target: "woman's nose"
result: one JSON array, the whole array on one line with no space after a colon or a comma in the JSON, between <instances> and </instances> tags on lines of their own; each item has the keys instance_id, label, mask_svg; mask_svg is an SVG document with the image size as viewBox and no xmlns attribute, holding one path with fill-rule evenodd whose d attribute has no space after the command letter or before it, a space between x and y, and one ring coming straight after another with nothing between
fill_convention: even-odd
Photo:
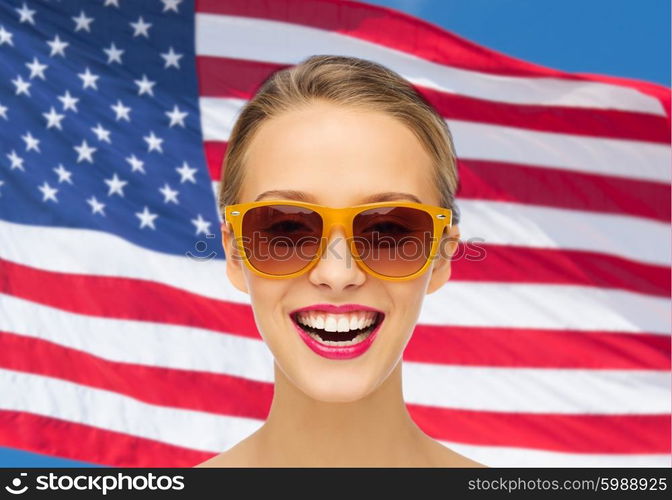
<instances>
[{"instance_id":1,"label":"woman's nose","mask_svg":"<svg viewBox=\"0 0 672 500\"><path fill-rule=\"evenodd\" d=\"M352 255L349 246L344 230L341 226L335 226L332 230L325 249L318 262L309 274L309 278L314 285L323 286L327 286L335 291L339 291L344 289L349 286L357 286L362 284L366 278L366 274L359 266Z\"/></svg>"}]
</instances>

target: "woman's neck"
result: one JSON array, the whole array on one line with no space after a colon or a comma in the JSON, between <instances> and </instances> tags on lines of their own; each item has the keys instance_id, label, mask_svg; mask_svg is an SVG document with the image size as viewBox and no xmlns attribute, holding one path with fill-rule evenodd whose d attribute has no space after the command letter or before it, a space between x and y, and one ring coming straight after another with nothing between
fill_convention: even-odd
<instances>
[{"instance_id":1,"label":"woman's neck","mask_svg":"<svg viewBox=\"0 0 672 500\"><path fill-rule=\"evenodd\" d=\"M431 439L423 433L411 418L406 408L402 394L401 361L381 386L364 398L351 403L327 403L310 398L287 379L283 372L275 364L275 385L273 401L266 422L253 436L255 461L264 466L381 466L405 466L422 461Z\"/></svg>"}]
</instances>

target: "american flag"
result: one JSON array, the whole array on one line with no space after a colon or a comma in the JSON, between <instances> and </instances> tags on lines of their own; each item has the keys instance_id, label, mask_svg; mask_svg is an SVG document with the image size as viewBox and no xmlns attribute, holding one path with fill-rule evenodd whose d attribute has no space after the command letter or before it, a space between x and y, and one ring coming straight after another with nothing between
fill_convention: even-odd
<instances>
[{"instance_id":1,"label":"american flag","mask_svg":"<svg viewBox=\"0 0 672 500\"><path fill-rule=\"evenodd\" d=\"M445 117L454 136L462 183L458 196L462 239L480 241L486 257L476 260L462 244L448 284L427 296L413 337L404 353L404 395L411 416L426 433L458 452L490 466L670 466L670 90L656 84L604 76L566 73L503 56L401 12L352 1L136 0L57 1L3 0L0 4L0 428L0 446L112 466L192 466L231 447L261 426L273 395L273 358L258 334L247 295L235 290L226 277L215 196L227 140L238 111L268 74L316 54L352 55L380 62L408 79Z\"/></svg>"}]
</instances>

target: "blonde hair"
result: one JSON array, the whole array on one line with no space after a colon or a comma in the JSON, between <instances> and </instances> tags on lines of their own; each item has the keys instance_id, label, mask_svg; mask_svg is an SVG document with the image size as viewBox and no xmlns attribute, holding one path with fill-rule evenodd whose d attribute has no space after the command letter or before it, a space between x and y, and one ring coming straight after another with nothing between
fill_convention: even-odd
<instances>
[{"instance_id":1,"label":"blonde hair","mask_svg":"<svg viewBox=\"0 0 672 500\"><path fill-rule=\"evenodd\" d=\"M297 65L273 73L260 87L252 99L244 105L231 132L222 167L222 175L219 190L219 208L223 218L225 206L238 203L242 185L246 152L256 130L267 120L285 111L319 100L383 112L399 120L410 128L434 161L435 182L439 192L440 206L453 210L453 224L459 223L459 212L455 203L455 194L459 186L455 152L451 134L445 121L433 107L399 74L375 62L354 57L327 55L313 55Z\"/></svg>"}]
</instances>

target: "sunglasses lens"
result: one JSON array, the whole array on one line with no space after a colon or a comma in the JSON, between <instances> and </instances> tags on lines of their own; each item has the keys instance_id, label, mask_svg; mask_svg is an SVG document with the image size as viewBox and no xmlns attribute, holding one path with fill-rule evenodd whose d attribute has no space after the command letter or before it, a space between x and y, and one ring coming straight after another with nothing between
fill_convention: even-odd
<instances>
[{"instance_id":1,"label":"sunglasses lens","mask_svg":"<svg viewBox=\"0 0 672 500\"><path fill-rule=\"evenodd\" d=\"M408 207L379 207L362 212L355 217L353 224L354 247L360 261L372 270L380 274L391 277L401 277L408 276L421 269L429 257L432 245L433 229L433 220L430 214L422 210Z\"/></svg>"},{"instance_id":2,"label":"sunglasses lens","mask_svg":"<svg viewBox=\"0 0 672 500\"><path fill-rule=\"evenodd\" d=\"M322 235L322 219L319 214L307 208L280 204L257 207L246 212L242 220L243 245L247 258L253 267L260 271L268 274L281 276L298 272L311 262L319 250L320 239Z\"/></svg>"}]
</instances>

